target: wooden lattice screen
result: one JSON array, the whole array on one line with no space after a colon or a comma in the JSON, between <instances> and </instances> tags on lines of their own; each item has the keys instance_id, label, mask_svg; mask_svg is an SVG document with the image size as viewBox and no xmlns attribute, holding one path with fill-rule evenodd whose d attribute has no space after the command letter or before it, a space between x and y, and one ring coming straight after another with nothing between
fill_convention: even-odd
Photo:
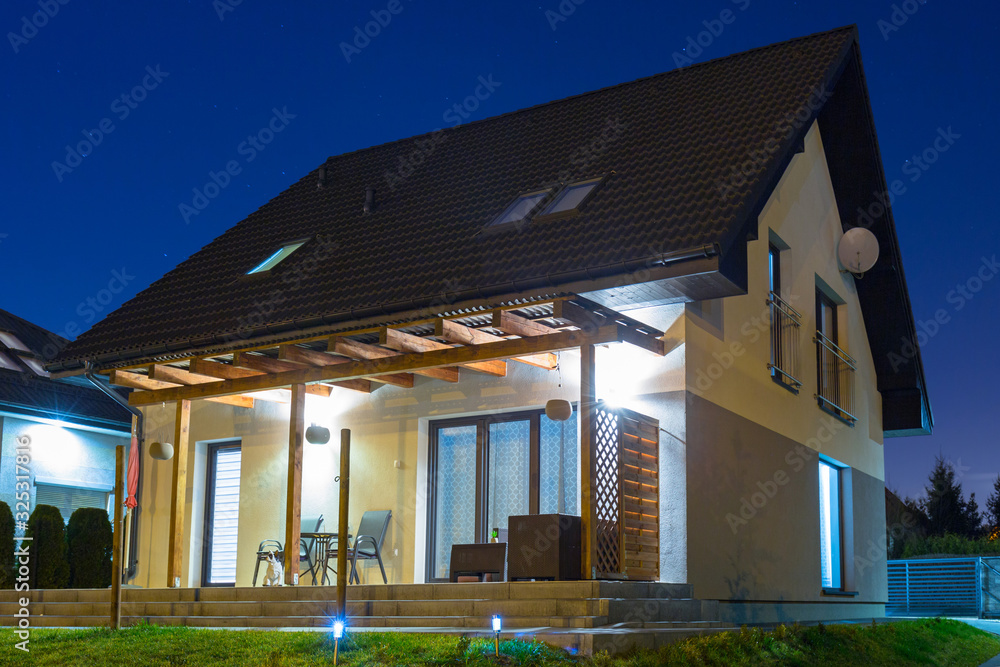
<instances>
[{"instance_id":1,"label":"wooden lattice screen","mask_svg":"<svg viewBox=\"0 0 1000 667\"><path fill-rule=\"evenodd\" d=\"M596 411L595 440L592 451L594 458L594 482L592 489L596 535L596 553L593 560L597 577L605 579L659 580L658 421L624 409L610 409L601 404Z\"/></svg>"}]
</instances>

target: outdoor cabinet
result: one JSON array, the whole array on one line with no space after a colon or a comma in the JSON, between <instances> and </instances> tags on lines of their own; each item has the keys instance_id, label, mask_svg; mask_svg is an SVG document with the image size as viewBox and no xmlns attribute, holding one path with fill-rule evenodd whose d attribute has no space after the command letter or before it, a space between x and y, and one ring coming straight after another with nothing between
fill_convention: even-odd
<instances>
[{"instance_id":1,"label":"outdoor cabinet","mask_svg":"<svg viewBox=\"0 0 1000 667\"><path fill-rule=\"evenodd\" d=\"M542 514L536 515L510 516L508 522L508 576L509 580L526 579L575 580L581 579L581 517L562 514Z\"/></svg>"}]
</instances>

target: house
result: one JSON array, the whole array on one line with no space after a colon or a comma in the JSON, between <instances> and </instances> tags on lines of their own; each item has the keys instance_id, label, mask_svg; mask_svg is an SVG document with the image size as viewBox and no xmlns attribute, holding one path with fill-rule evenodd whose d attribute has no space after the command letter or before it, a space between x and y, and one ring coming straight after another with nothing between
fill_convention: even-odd
<instances>
[{"instance_id":1,"label":"house","mask_svg":"<svg viewBox=\"0 0 1000 667\"><path fill-rule=\"evenodd\" d=\"M28 491L27 508L45 504L57 506L66 522L74 510L83 507L98 507L111 512L115 477L115 448L130 444L132 421L129 411L82 377L52 379L44 368L54 346L63 347L70 342L7 311L0 310L0 452L0 499L16 513L18 500L24 501L23 491ZM18 456L27 451L28 460L18 462Z\"/></svg>"},{"instance_id":2,"label":"house","mask_svg":"<svg viewBox=\"0 0 1000 667\"><path fill-rule=\"evenodd\" d=\"M382 554L390 583L447 582L452 545L487 542L494 531L512 531L510 516L559 513L580 516L583 577L688 583L699 599L721 601L728 617L749 621L882 617L886 596L883 438L930 432L933 422L918 350L894 367L889 358L916 335L891 209L878 195L886 186L854 27L849 26L448 129L332 157L68 345L48 369L63 376L90 370L134 391L128 400L145 414L139 562L132 584L151 587L250 586L261 539L297 544L308 518L323 514L332 530L338 513L339 429L351 430L349 523L356 529L364 510L392 510ZM838 250L846 230L868 228L878 245L878 260L862 274L838 263ZM550 420L544 409L553 399L572 402L571 419ZM312 424L335 432L329 444L310 444L302 434ZM170 462L148 457L152 442L173 444ZM286 552L286 581L296 584L299 562ZM380 582L377 565L367 564L362 577Z\"/></svg>"}]
</instances>

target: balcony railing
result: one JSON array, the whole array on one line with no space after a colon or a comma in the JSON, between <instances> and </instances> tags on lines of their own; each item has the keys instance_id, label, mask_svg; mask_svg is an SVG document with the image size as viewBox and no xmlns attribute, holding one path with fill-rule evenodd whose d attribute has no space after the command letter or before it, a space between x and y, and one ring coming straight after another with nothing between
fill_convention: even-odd
<instances>
[{"instance_id":1,"label":"balcony railing","mask_svg":"<svg viewBox=\"0 0 1000 667\"><path fill-rule=\"evenodd\" d=\"M818 381L818 392L816 397L821 406L841 418L853 424L857 419L854 415L854 379L857 363L849 354L821 332L817 331L814 339L817 345Z\"/></svg>"},{"instance_id":2,"label":"balcony railing","mask_svg":"<svg viewBox=\"0 0 1000 667\"><path fill-rule=\"evenodd\" d=\"M767 303L770 308L771 331L770 335L771 361L768 365L773 377L779 382L796 392L802 384L798 378L799 342L799 331L801 324L801 315L774 292L770 292Z\"/></svg>"}]
</instances>

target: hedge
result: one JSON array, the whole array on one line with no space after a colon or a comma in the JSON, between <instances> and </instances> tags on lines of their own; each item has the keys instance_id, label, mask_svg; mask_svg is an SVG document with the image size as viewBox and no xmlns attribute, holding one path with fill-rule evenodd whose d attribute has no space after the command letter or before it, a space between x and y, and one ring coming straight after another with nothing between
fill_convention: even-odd
<instances>
[{"instance_id":1,"label":"hedge","mask_svg":"<svg viewBox=\"0 0 1000 667\"><path fill-rule=\"evenodd\" d=\"M68 558L70 570L70 588L108 588L112 582L112 564L113 542L112 525L105 510L100 508L80 508L75 510L70 518L67 529Z\"/></svg>"},{"instance_id":2,"label":"hedge","mask_svg":"<svg viewBox=\"0 0 1000 667\"><path fill-rule=\"evenodd\" d=\"M38 505L30 515L27 526L26 537L31 537L30 546L31 562L29 580L32 589L53 589L66 588L69 582L69 564L67 558L66 529L59 509L50 505Z\"/></svg>"},{"instance_id":3,"label":"hedge","mask_svg":"<svg viewBox=\"0 0 1000 667\"><path fill-rule=\"evenodd\" d=\"M9 545L9 548L0 549L0 589L13 589L15 582L15 565L14 544L15 524L13 515L8 505L0 500L0 544Z\"/></svg>"}]
</instances>

